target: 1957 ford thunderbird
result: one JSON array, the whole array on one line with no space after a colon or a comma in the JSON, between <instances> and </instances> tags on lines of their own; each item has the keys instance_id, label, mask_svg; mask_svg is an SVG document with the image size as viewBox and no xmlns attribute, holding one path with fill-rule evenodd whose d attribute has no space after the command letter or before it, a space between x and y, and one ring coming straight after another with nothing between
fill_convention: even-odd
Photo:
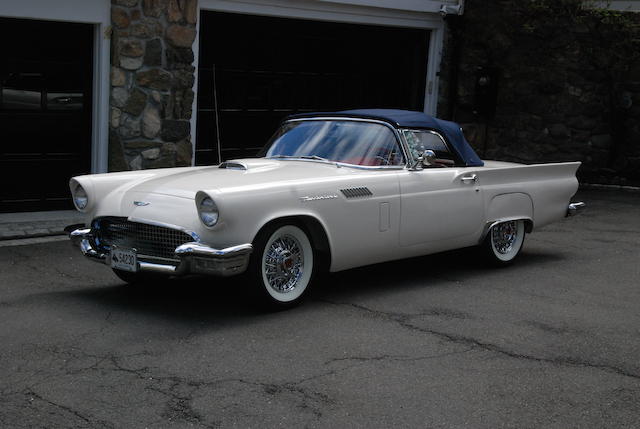
<instances>
[{"instance_id":1,"label":"1957 ford thunderbird","mask_svg":"<svg viewBox=\"0 0 640 429\"><path fill-rule=\"evenodd\" d=\"M525 234L578 212L585 204L569 202L579 186L575 174L580 162L529 165L481 160L466 141L459 126L418 112L374 109L288 116L257 158L230 160L214 166L159 169L79 176L69 181L75 207L86 215L86 223L68 229L72 242L91 260L109 265L120 278L129 283L148 281L159 274L178 276L188 274L230 276L244 273L253 278L254 290L268 305L287 306L300 302L317 270L338 271L360 266L477 245L490 261L499 265L511 263L523 247Z\"/></svg>"}]
</instances>

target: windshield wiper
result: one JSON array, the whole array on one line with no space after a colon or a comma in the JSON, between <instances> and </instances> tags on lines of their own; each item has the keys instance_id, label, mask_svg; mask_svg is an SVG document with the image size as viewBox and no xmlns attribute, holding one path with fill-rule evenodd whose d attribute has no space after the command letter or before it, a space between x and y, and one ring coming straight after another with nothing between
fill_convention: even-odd
<instances>
[{"instance_id":1,"label":"windshield wiper","mask_svg":"<svg viewBox=\"0 0 640 429\"><path fill-rule=\"evenodd\" d=\"M320 161L331 162L327 159L316 155L303 155L305 156L300 156L299 158L305 159L322 160Z\"/></svg>"},{"instance_id":2,"label":"windshield wiper","mask_svg":"<svg viewBox=\"0 0 640 429\"><path fill-rule=\"evenodd\" d=\"M316 155L305 155L299 156L279 155L275 155L270 157L270 158L279 159L307 159L318 160L328 162L332 162L327 159Z\"/></svg>"}]
</instances>

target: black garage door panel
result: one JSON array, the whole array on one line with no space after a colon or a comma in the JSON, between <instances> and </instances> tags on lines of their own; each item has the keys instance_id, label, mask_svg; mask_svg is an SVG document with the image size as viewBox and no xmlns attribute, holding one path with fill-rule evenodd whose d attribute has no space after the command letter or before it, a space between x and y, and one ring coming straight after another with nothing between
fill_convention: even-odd
<instances>
[{"instance_id":1,"label":"black garage door panel","mask_svg":"<svg viewBox=\"0 0 640 429\"><path fill-rule=\"evenodd\" d=\"M92 69L93 29L92 25L0 18L0 46L3 50L0 65L0 129L2 133L0 161L3 183L0 193L0 212L72 209L68 186L68 181L71 176L90 172L92 86Z\"/></svg>"},{"instance_id":2,"label":"black garage door panel","mask_svg":"<svg viewBox=\"0 0 640 429\"><path fill-rule=\"evenodd\" d=\"M196 151L196 164L218 163L218 137L222 159L252 156L264 145L282 118L291 113L373 107L423 110L429 32L422 30L287 19L211 12L201 12Z\"/></svg>"}]
</instances>

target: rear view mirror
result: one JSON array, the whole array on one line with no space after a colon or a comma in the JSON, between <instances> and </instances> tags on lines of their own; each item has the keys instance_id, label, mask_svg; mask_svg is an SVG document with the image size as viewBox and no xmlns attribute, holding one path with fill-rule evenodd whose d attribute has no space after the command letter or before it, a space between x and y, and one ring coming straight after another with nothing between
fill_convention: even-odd
<instances>
[{"instance_id":1,"label":"rear view mirror","mask_svg":"<svg viewBox=\"0 0 640 429\"><path fill-rule=\"evenodd\" d=\"M436 155L434 151L430 150L426 150L419 156L419 160L421 157L423 166L430 166L435 164L436 160Z\"/></svg>"},{"instance_id":2,"label":"rear view mirror","mask_svg":"<svg viewBox=\"0 0 640 429\"><path fill-rule=\"evenodd\" d=\"M431 166L435 164L436 158L435 152L431 150L423 150L418 152L418 156L415 162L410 169L413 170L419 170L425 167Z\"/></svg>"}]
</instances>

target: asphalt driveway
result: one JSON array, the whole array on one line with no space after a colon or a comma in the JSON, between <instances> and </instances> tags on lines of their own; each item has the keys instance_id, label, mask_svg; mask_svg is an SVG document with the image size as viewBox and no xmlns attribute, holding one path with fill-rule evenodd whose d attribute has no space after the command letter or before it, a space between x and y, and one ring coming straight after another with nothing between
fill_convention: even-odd
<instances>
[{"instance_id":1,"label":"asphalt driveway","mask_svg":"<svg viewBox=\"0 0 640 429\"><path fill-rule=\"evenodd\" d=\"M137 289L123 285L106 267L86 261L65 242L0 247L0 427L459 427L482 428L511 427L593 428L608 427L640 427L640 193L589 191L578 196L590 206L585 214L545 228L527 237L522 255L514 266L503 269L486 268L467 250L356 269L323 278L305 304L288 312L263 313L245 305L243 292L235 280L197 279L165 282L152 288Z\"/></svg>"}]
</instances>

